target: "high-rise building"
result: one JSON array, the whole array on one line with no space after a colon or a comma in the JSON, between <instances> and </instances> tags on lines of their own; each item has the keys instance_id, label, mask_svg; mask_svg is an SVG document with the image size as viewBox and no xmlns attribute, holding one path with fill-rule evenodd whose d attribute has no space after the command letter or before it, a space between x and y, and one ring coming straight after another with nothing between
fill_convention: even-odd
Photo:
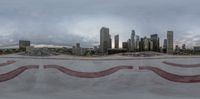
<instances>
[{"instance_id":1,"label":"high-rise building","mask_svg":"<svg viewBox=\"0 0 200 99\"><path fill-rule=\"evenodd\" d=\"M153 40L149 39L149 51L153 51L154 50L154 46L153 46L154 44Z\"/></svg>"},{"instance_id":2,"label":"high-rise building","mask_svg":"<svg viewBox=\"0 0 200 99\"><path fill-rule=\"evenodd\" d=\"M119 48L119 35L115 35L114 40L115 38L115 48Z\"/></svg>"},{"instance_id":3,"label":"high-rise building","mask_svg":"<svg viewBox=\"0 0 200 99\"><path fill-rule=\"evenodd\" d=\"M107 54L108 48L111 48L112 41L109 33L109 28L103 27L100 29L100 52L104 54Z\"/></svg>"},{"instance_id":4,"label":"high-rise building","mask_svg":"<svg viewBox=\"0 0 200 99\"><path fill-rule=\"evenodd\" d=\"M163 46L163 50L162 50L165 54L167 51L167 39L164 39Z\"/></svg>"},{"instance_id":5,"label":"high-rise building","mask_svg":"<svg viewBox=\"0 0 200 99\"><path fill-rule=\"evenodd\" d=\"M139 48L140 38L137 34L136 36L136 40L135 47L136 51L139 51Z\"/></svg>"},{"instance_id":6,"label":"high-rise building","mask_svg":"<svg viewBox=\"0 0 200 99\"><path fill-rule=\"evenodd\" d=\"M146 37L144 37L144 49L145 51L149 51L149 39Z\"/></svg>"},{"instance_id":7,"label":"high-rise building","mask_svg":"<svg viewBox=\"0 0 200 99\"><path fill-rule=\"evenodd\" d=\"M135 51L135 30L132 30L131 37L131 46L130 51Z\"/></svg>"},{"instance_id":8,"label":"high-rise building","mask_svg":"<svg viewBox=\"0 0 200 99\"><path fill-rule=\"evenodd\" d=\"M164 39L163 45L163 49L167 49L167 39Z\"/></svg>"},{"instance_id":9,"label":"high-rise building","mask_svg":"<svg viewBox=\"0 0 200 99\"><path fill-rule=\"evenodd\" d=\"M131 51L131 39L128 39L127 44L128 42L128 51Z\"/></svg>"},{"instance_id":10,"label":"high-rise building","mask_svg":"<svg viewBox=\"0 0 200 99\"><path fill-rule=\"evenodd\" d=\"M169 54L173 54L174 50L173 52L173 31L168 31L167 34L167 53Z\"/></svg>"},{"instance_id":11,"label":"high-rise building","mask_svg":"<svg viewBox=\"0 0 200 99\"><path fill-rule=\"evenodd\" d=\"M144 38L141 38L139 45L139 49L141 50L138 51L144 51Z\"/></svg>"},{"instance_id":12,"label":"high-rise building","mask_svg":"<svg viewBox=\"0 0 200 99\"><path fill-rule=\"evenodd\" d=\"M160 46L159 43L159 39L158 34L155 34L151 35L151 41L153 42L152 46L152 50L155 51L159 51Z\"/></svg>"}]
</instances>

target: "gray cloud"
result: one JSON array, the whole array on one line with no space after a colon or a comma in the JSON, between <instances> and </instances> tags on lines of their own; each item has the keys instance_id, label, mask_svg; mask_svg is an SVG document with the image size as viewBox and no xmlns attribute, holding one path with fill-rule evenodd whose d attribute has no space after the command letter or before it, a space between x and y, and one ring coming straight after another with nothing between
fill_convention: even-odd
<instances>
[{"instance_id":1,"label":"gray cloud","mask_svg":"<svg viewBox=\"0 0 200 99\"><path fill-rule=\"evenodd\" d=\"M16 43L20 39L28 39L35 43L42 43L49 44L47 43L66 45L71 45L81 41L84 46L91 46L97 44L99 41L99 29L103 26L109 27L112 35L119 34L121 41L125 41L129 38L131 29L135 29L137 34L141 36L148 36L154 33L158 33L162 41L166 36L166 30L172 30L175 32L175 36L176 44L180 44L185 43L189 45L187 46L199 45L200 37L199 39L200 33L199 25L200 27L200 21L199 17L200 15L199 6L200 0L133 0L0 0L0 38L1 45L12 44Z\"/></svg>"}]
</instances>

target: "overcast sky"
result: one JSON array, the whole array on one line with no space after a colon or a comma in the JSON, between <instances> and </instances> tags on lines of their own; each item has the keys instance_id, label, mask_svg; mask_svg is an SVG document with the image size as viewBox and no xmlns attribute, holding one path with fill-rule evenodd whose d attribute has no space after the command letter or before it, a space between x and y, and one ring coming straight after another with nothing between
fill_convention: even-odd
<instances>
[{"instance_id":1,"label":"overcast sky","mask_svg":"<svg viewBox=\"0 0 200 99\"><path fill-rule=\"evenodd\" d=\"M110 29L110 33L113 37L116 33L120 35L120 41L126 41L130 36L132 28L135 30L137 35L141 37L156 33L161 37L161 43L166 36L167 29L174 31L175 40L175 44L181 44L185 43L190 47L194 45L200 45L200 0L0 0L0 45L7 45L19 43L18 42L19 39L25 39L30 40L34 43L41 44L46 44L71 45L80 42L84 46L92 46L98 44L99 40L99 31L102 26L109 27Z\"/></svg>"}]
</instances>

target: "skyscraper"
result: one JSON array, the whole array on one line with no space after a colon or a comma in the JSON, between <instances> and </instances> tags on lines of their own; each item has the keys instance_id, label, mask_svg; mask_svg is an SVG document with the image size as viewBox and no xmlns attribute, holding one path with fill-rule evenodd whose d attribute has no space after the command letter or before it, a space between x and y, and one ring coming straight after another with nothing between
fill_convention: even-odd
<instances>
[{"instance_id":1,"label":"skyscraper","mask_svg":"<svg viewBox=\"0 0 200 99\"><path fill-rule=\"evenodd\" d=\"M152 45L152 50L155 51L159 51L160 46L159 43L159 39L158 34L152 34L151 36L151 40L153 44Z\"/></svg>"},{"instance_id":2,"label":"skyscraper","mask_svg":"<svg viewBox=\"0 0 200 99\"><path fill-rule=\"evenodd\" d=\"M100 52L104 54L108 54L107 53L108 48L111 48L111 42L112 44L111 40L112 42L109 32L109 28L103 27L100 29Z\"/></svg>"},{"instance_id":3,"label":"skyscraper","mask_svg":"<svg viewBox=\"0 0 200 99\"><path fill-rule=\"evenodd\" d=\"M140 38L137 34L136 36L136 41L135 45L136 43L135 47L136 51L139 51L139 48Z\"/></svg>"},{"instance_id":4,"label":"skyscraper","mask_svg":"<svg viewBox=\"0 0 200 99\"><path fill-rule=\"evenodd\" d=\"M163 49L167 49L167 39L164 39L163 48Z\"/></svg>"},{"instance_id":5,"label":"skyscraper","mask_svg":"<svg viewBox=\"0 0 200 99\"><path fill-rule=\"evenodd\" d=\"M119 48L119 35L115 35L114 40L115 38L115 48Z\"/></svg>"},{"instance_id":6,"label":"skyscraper","mask_svg":"<svg viewBox=\"0 0 200 99\"><path fill-rule=\"evenodd\" d=\"M131 51L131 39L129 39L127 40L128 46L128 51Z\"/></svg>"},{"instance_id":7,"label":"skyscraper","mask_svg":"<svg viewBox=\"0 0 200 99\"><path fill-rule=\"evenodd\" d=\"M130 51L135 51L135 30L132 30L131 37L131 46Z\"/></svg>"},{"instance_id":8,"label":"skyscraper","mask_svg":"<svg viewBox=\"0 0 200 99\"><path fill-rule=\"evenodd\" d=\"M144 51L144 38L141 38L140 40L139 47L139 51Z\"/></svg>"},{"instance_id":9,"label":"skyscraper","mask_svg":"<svg viewBox=\"0 0 200 99\"><path fill-rule=\"evenodd\" d=\"M154 48L153 44L154 46L153 42L154 44L153 40L149 39L149 51L153 51L154 50L153 46Z\"/></svg>"},{"instance_id":10,"label":"skyscraper","mask_svg":"<svg viewBox=\"0 0 200 99\"><path fill-rule=\"evenodd\" d=\"M165 53L167 52L167 39L164 39L163 43L163 47L162 52Z\"/></svg>"},{"instance_id":11,"label":"skyscraper","mask_svg":"<svg viewBox=\"0 0 200 99\"><path fill-rule=\"evenodd\" d=\"M150 48L149 44L150 46L149 41L150 40L146 37L144 37L144 49L145 51L149 51L149 46Z\"/></svg>"},{"instance_id":12,"label":"skyscraper","mask_svg":"<svg viewBox=\"0 0 200 99\"><path fill-rule=\"evenodd\" d=\"M167 31L167 53L169 54L173 54L173 31Z\"/></svg>"}]
</instances>

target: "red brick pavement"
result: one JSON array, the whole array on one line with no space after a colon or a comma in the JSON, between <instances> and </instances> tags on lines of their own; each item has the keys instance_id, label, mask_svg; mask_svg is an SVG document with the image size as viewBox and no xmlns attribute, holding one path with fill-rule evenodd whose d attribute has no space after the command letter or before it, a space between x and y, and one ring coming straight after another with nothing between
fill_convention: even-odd
<instances>
[{"instance_id":1,"label":"red brick pavement","mask_svg":"<svg viewBox=\"0 0 200 99\"><path fill-rule=\"evenodd\" d=\"M95 72L81 72L72 70L62 66L56 65L45 65L44 68L46 69L50 68L54 68L68 75L82 78L97 78L107 76L118 71L118 70L125 69L133 69L133 66L117 66L103 71Z\"/></svg>"},{"instance_id":2,"label":"red brick pavement","mask_svg":"<svg viewBox=\"0 0 200 99\"><path fill-rule=\"evenodd\" d=\"M18 68L14 70L4 74L0 74L0 82L2 82L10 80L16 77L22 73L26 70L31 69L37 69L40 67L37 65L25 65L27 66L23 66Z\"/></svg>"},{"instance_id":3,"label":"red brick pavement","mask_svg":"<svg viewBox=\"0 0 200 99\"><path fill-rule=\"evenodd\" d=\"M161 77L170 81L176 82L187 83L200 83L200 75L187 76L183 76L170 73L156 67L146 66L141 66L140 65L139 70L148 70L152 71Z\"/></svg>"}]
</instances>

